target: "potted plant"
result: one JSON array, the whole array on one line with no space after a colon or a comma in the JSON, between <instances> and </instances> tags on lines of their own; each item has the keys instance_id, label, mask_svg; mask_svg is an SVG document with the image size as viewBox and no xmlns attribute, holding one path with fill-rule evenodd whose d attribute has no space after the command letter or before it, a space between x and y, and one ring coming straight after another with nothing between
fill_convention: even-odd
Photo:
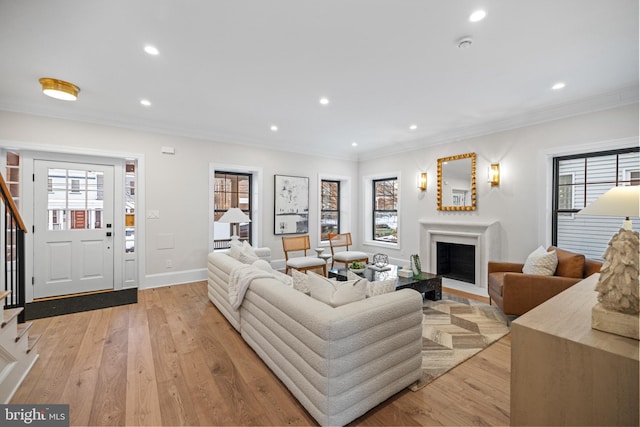
<instances>
[{"instance_id":1,"label":"potted plant","mask_svg":"<svg viewBox=\"0 0 640 427\"><path fill-rule=\"evenodd\" d=\"M355 273L360 273L364 272L365 268L366 268L366 264L362 262L352 262L349 266L349 270L350 270Z\"/></svg>"}]
</instances>

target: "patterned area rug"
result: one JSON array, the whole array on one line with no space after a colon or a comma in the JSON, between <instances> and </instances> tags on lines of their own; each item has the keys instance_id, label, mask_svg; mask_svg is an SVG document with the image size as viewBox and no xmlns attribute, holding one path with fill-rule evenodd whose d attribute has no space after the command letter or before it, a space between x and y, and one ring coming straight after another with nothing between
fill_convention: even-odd
<instances>
[{"instance_id":1,"label":"patterned area rug","mask_svg":"<svg viewBox=\"0 0 640 427\"><path fill-rule=\"evenodd\" d=\"M443 293L442 300L436 301L425 300L423 310L423 376L420 381L409 387L412 391L417 391L451 369L482 350L509 332L509 328L506 324L506 318L499 308L480 302Z\"/></svg>"}]
</instances>

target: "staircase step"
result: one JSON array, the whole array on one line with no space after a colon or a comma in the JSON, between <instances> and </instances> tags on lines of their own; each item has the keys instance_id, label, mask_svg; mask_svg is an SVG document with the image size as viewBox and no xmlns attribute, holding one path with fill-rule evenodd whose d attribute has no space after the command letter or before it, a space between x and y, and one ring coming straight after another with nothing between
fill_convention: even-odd
<instances>
[{"instance_id":1,"label":"staircase step","mask_svg":"<svg viewBox=\"0 0 640 427\"><path fill-rule=\"evenodd\" d=\"M41 336L39 335L32 336L30 335L28 339L28 347L26 352L27 354L31 352L31 350L35 347Z\"/></svg>"},{"instance_id":2,"label":"staircase step","mask_svg":"<svg viewBox=\"0 0 640 427\"><path fill-rule=\"evenodd\" d=\"M18 342L26 333L33 324L33 322L24 322L26 323L18 324L17 326L18 332L17 330L17 335L14 342Z\"/></svg>"},{"instance_id":3,"label":"staircase step","mask_svg":"<svg viewBox=\"0 0 640 427\"><path fill-rule=\"evenodd\" d=\"M11 294L11 291L5 290L7 291L0 291L0 301L2 301L6 298Z\"/></svg>"},{"instance_id":4,"label":"staircase step","mask_svg":"<svg viewBox=\"0 0 640 427\"><path fill-rule=\"evenodd\" d=\"M0 328L3 328L16 317L25 309L22 307L12 309L4 310L4 317L2 323L1 325L0 323Z\"/></svg>"}]
</instances>

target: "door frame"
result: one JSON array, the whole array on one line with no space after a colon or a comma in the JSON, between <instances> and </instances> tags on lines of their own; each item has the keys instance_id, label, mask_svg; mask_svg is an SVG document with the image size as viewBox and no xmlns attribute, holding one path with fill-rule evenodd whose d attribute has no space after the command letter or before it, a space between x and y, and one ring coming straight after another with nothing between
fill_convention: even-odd
<instances>
[{"instance_id":1,"label":"door frame","mask_svg":"<svg viewBox=\"0 0 640 427\"><path fill-rule=\"evenodd\" d=\"M34 160L48 160L81 163L93 163L114 166L114 212L122 212L122 215L114 215L114 246L124 248L125 231L124 212L125 161L137 161L136 182L137 197L136 202L136 249L137 279L135 283L125 282L125 251L114 251L114 291L129 288L138 288L143 285L146 272L145 266L146 262L145 227L146 210L145 203L145 167L143 154L106 151L77 147L51 146L43 144L19 143L0 140L0 149L15 150L20 153L20 182L21 186L20 205L20 213L28 230L25 236L25 254L26 302L33 302L34 288L31 281L34 276L34 241L32 232L34 213L34 184L32 179L34 172Z\"/></svg>"},{"instance_id":2,"label":"door frame","mask_svg":"<svg viewBox=\"0 0 640 427\"><path fill-rule=\"evenodd\" d=\"M36 176L34 191L34 221L35 227L33 248L35 277L33 288L35 298L59 297L96 291L115 290L117 270L115 263L115 255L124 245L117 228L115 186L115 176L119 167L100 163L61 162L48 159L44 160L37 156L33 160ZM88 226L89 215L83 217L82 226L74 230L73 209L78 209L86 215L85 208L94 211L101 210L100 215L91 220L101 222L99 227ZM51 227L50 211L52 200L49 191L56 191L58 196L54 201L56 208L64 211L64 227L57 229ZM97 175L95 179L95 190L91 189L88 175L93 171L103 176L103 187L100 191ZM67 179L67 174L79 173L77 196ZM60 271L52 260L52 253L67 257L58 260L68 267ZM63 181L49 183L52 170L57 174L61 169L64 173ZM55 278L48 277L52 270L59 270ZM94 256L87 257L84 251L91 251ZM84 275L88 265L92 274ZM65 278L59 276L62 272L69 273ZM100 200L97 196L101 190L103 195ZM91 207L92 202L102 207Z\"/></svg>"}]
</instances>

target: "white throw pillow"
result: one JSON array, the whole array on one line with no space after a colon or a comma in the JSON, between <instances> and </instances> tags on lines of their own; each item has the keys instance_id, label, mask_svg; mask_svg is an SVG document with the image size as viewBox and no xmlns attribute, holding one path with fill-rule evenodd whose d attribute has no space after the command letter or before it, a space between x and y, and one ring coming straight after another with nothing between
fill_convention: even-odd
<instances>
[{"instance_id":1,"label":"white throw pillow","mask_svg":"<svg viewBox=\"0 0 640 427\"><path fill-rule=\"evenodd\" d=\"M367 287L367 292L366 296L371 297L388 293L395 292L396 288L397 279L395 278L380 281L368 282Z\"/></svg>"},{"instance_id":2,"label":"white throw pillow","mask_svg":"<svg viewBox=\"0 0 640 427\"><path fill-rule=\"evenodd\" d=\"M246 264L252 264L260 259L256 256L253 256L242 251L239 255L238 260L243 263Z\"/></svg>"},{"instance_id":3,"label":"white throw pillow","mask_svg":"<svg viewBox=\"0 0 640 427\"><path fill-rule=\"evenodd\" d=\"M230 245L230 250L229 255L234 258L245 264L252 264L256 261L260 259L255 252L251 245L246 241L241 242L243 243L237 242L237 243L232 241Z\"/></svg>"},{"instance_id":4,"label":"white throw pillow","mask_svg":"<svg viewBox=\"0 0 640 427\"><path fill-rule=\"evenodd\" d=\"M291 272L293 284L293 288L308 295L310 294L310 290L308 284L309 280L307 275L295 269L292 269Z\"/></svg>"},{"instance_id":5,"label":"white throw pillow","mask_svg":"<svg viewBox=\"0 0 640 427\"><path fill-rule=\"evenodd\" d=\"M526 274L530 274L550 276L554 275L558 262L557 254L555 250L547 252L543 246L540 246L528 256L523 267L522 272Z\"/></svg>"},{"instance_id":6,"label":"white throw pillow","mask_svg":"<svg viewBox=\"0 0 640 427\"><path fill-rule=\"evenodd\" d=\"M290 287L293 287L293 278L290 276L285 274L280 271L276 270L272 270L272 272L276 278L278 280L284 284Z\"/></svg>"},{"instance_id":7,"label":"white throw pillow","mask_svg":"<svg viewBox=\"0 0 640 427\"><path fill-rule=\"evenodd\" d=\"M311 297L334 307L365 299L366 295L368 281L361 278L357 280L347 281L334 281L313 272L308 272L309 279L308 284L310 291Z\"/></svg>"},{"instance_id":8,"label":"white throw pillow","mask_svg":"<svg viewBox=\"0 0 640 427\"><path fill-rule=\"evenodd\" d=\"M258 257L253 248L247 241L243 241L242 246L242 252L246 254L247 255L254 257Z\"/></svg>"},{"instance_id":9,"label":"white throw pillow","mask_svg":"<svg viewBox=\"0 0 640 427\"><path fill-rule=\"evenodd\" d=\"M357 280L362 279L362 276L357 275L359 274L354 273L350 270L347 270L347 280Z\"/></svg>"},{"instance_id":10,"label":"white throw pillow","mask_svg":"<svg viewBox=\"0 0 640 427\"><path fill-rule=\"evenodd\" d=\"M253 262L252 266L256 268L269 273L273 275L275 279L288 286L292 288L292 277L286 275L279 271L273 269L268 261L260 259Z\"/></svg>"},{"instance_id":11,"label":"white throw pillow","mask_svg":"<svg viewBox=\"0 0 640 427\"><path fill-rule=\"evenodd\" d=\"M232 241L230 244L229 252L229 256L239 261L240 255L242 252L242 246L238 241L237 243Z\"/></svg>"},{"instance_id":12,"label":"white throw pillow","mask_svg":"<svg viewBox=\"0 0 640 427\"><path fill-rule=\"evenodd\" d=\"M367 298L374 297L377 295L387 294L390 292L395 292L396 288L397 278L392 278L394 279L381 280L370 282L367 279ZM357 280L362 278L352 271L347 269L347 280Z\"/></svg>"},{"instance_id":13,"label":"white throw pillow","mask_svg":"<svg viewBox=\"0 0 640 427\"><path fill-rule=\"evenodd\" d=\"M367 279L367 286L366 297L368 298L374 296L381 295L387 293L394 292L396 289L397 278L390 279L370 282ZM362 278L358 275L349 270L347 272L347 280L357 280Z\"/></svg>"}]
</instances>

